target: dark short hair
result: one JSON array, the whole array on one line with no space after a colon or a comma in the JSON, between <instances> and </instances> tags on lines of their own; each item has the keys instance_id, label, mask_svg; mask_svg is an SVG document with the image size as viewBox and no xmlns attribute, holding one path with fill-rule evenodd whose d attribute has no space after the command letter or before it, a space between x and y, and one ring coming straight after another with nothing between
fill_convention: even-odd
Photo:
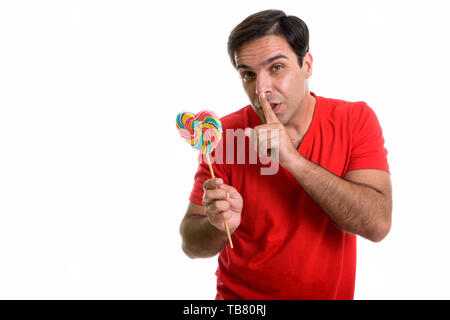
<instances>
[{"instance_id":1,"label":"dark short hair","mask_svg":"<svg viewBox=\"0 0 450 320\"><path fill-rule=\"evenodd\" d=\"M307 25L299 18L295 16L287 16L283 11L277 10L264 10L249 16L245 19L232 30L229 36L227 45L230 58L233 65L236 69L235 52L245 43L269 35L276 35L281 36L285 39L296 54L298 59L299 66L302 67L303 58L309 50L309 31Z\"/></svg>"}]
</instances>

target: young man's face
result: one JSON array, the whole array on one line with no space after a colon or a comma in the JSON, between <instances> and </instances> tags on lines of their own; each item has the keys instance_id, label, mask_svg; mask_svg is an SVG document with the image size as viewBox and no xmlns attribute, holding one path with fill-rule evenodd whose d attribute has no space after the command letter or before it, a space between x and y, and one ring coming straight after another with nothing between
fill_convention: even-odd
<instances>
[{"instance_id":1,"label":"young man's face","mask_svg":"<svg viewBox=\"0 0 450 320\"><path fill-rule=\"evenodd\" d=\"M237 68L242 80L244 88L256 112L262 121L265 122L264 115L259 103L258 92L265 92L277 117L283 125L289 123L295 113L299 108L305 96L308 92L307 80L311 75L312 56L309 53L305 56L302 68L300 68L297 56L285 39L279 36L269 35L246 43L239 48L235 55Z\"/></svg>"}]
</instances>

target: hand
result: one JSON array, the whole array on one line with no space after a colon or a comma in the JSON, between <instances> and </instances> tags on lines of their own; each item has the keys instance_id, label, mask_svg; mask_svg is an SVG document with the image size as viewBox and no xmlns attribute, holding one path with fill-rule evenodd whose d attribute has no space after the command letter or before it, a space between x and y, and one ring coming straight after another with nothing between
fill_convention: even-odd
<instances>
[{"instance_id":1,"label":"hand","mask_svg":"<svg viewBox=\"0 0 450 320\"><path fill-rule=\"evenodd\" d=\"M224 223L226 220L231 234L236 230L240 223L241 219L241 214L243 206L243 201L242 197L234 187L224 184L222 179L218 178L219 179L208 179L203 185L204 190L203 201L203 205L206 210L206 215L208 216L210 223L220 230L225 231Z\"/></svg>"},{"instance_id":2,"label":"hand","mask_svg":"<svg viewBox=\"0 0 450 320\"><path fill-rule=\"evenodd\" d=\"M252 141L259 155L268 156L273 160L277 161L283 167L287 168L289 164L295 161L295 157L299 155L284 126L278 119L270 105L270 104L264 93L259 93L259 97L266 121L266 124L256 126L254 129L246 128L245 133Z\"/></svg>"}]
</instances>

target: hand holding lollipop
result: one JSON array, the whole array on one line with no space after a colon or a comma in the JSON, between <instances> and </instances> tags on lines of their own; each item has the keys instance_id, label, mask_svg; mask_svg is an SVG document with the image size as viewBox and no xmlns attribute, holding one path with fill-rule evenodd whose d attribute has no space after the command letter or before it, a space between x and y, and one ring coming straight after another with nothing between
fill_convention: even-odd
<instances>
[{"instance_id":1,"label":"hand holding lollipop","mask_svg":"<svg viewBox=\"0 0 450 320\"><path fill-rule=\"evenodd\" d=\"M215 179L214 171L213 171L209 155L214 149L220 141L222 137L222 126L220 121L214 113L210 111L202 111L195 115L191 113L185 112L178 114L176 122L177 128L182 138L197 150L200 150L202 154L206 154L206 158L212 178ZM224 223L231 249L233 247L231 237L227 221L224 222Z\"/></svg>"}]
</instances>

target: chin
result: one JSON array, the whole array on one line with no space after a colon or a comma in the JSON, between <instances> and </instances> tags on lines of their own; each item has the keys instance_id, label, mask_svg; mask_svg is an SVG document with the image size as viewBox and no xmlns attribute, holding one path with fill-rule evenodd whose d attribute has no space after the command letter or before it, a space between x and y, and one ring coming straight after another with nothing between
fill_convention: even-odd
<instances>
[{"instance_id":1,"label":"chin","mask_svg":"<svg viewBox=\"0 0 450 320\"><path fill-rule=\"evenodd\" d=\"M283 126L287 124L287 121L282 117L280 118L278 118L280 122Z\"/></svg>"}]
</instances>

